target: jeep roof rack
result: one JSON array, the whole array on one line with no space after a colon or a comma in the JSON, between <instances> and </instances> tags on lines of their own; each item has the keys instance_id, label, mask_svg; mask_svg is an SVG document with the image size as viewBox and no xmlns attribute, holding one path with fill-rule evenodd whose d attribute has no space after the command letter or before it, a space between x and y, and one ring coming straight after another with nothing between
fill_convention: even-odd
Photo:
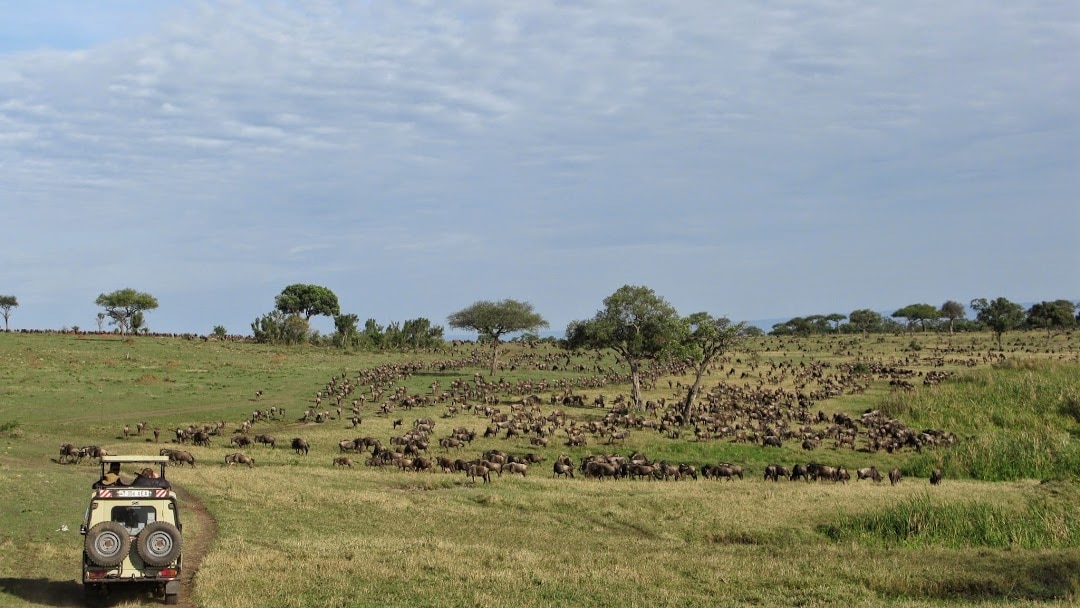
<instances>
[{"instance_id":1,"label":"jeep roof rack","mask_svg":"<svg viewBox=\"0 0 1080 608\"><path fill-rule=\"evenodd\" d=\"M167 463L169 460L168 456L152 455L106 455L101 458L102 463L125 463L144 462Z\"/></svg>"}]
</instances>

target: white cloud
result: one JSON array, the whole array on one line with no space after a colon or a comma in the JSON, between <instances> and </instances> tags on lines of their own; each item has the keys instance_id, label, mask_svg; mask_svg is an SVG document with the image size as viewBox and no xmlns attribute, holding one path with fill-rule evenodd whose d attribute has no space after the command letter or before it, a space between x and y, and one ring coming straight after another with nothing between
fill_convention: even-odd
<instances>
[{"instance_id":1,"label":"white cloud","mask_svg":"<svg viewBox=\"0 0 1080 608\"><path fill-rule=\"evenodd\" d=\"M827 293L845 301L898 288L867 268L885 263L924 269L900 293L948 290L959 266L996 268L1007 274L984 289L1011 282L1048 291L1032 298L1074 297L1054 290L1080 282L1075 265L1064 264L1080 247L1076 220L1015 233L1037 217L1075 217L1077 150L1078 12L1063 4L998 2L771 3L681 2L673 5L478 1L464 3L242 2L178 3L147 15L100 14L74 3L67 14L111 20L71 33L72 18L58 26L73 42L56 44L59 34L0 53L0 197L15 210L0 228L0 255L25 263L7 290L27 299L59 265L152 277L164 267L175 269L161 288L192 293L206 285L261 286L278 276L316 283L333 279L346 308L352 284L424 281L421 275L466 277L447 284L459 302L504 283L520 298L531 283L514 270L523 266L544 292L559 284L593 291L608 272L628 283L701 286L701 267L718 267L695 298L716 298L717 307L767 317L800 312L799 302L783 302L776 286L810 280L851 287ZM1046 252L1045 283L1011 264L1016 248ZM553 322L588 315L568 296L551 300ZM952 247L960 229L1007 247ZM19 313L37 326L54 326L44 303ZM164 306L155 316L181 330L197 324ZM37 236L45 228L64 235L70 255ZM720 284L741 266L753 269L734 291ZM87 260L120 255L128 269L100 268Z\"/></svg>"}]
</instances>

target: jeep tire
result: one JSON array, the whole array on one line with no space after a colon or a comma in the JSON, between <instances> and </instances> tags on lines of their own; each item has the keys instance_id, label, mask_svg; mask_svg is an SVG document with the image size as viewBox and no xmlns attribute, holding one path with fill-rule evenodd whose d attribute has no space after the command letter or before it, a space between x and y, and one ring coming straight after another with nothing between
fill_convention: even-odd
<instances>
[{"instance_id":1,"label":"jeep tire","mask_svg":"<svg viewBox=\"0 0 1080 608\"><path fill-rule=\"evenodd\" d=\"M91 562L102 567L114 567L122 563L130 551L131 541L127 530L119 522L105 521L95 525L87 532L85 542L85 550Z\"/></svg>"},{"instance_id":2,"label":"jeep tire","mask_svg":"<svg viewBox=\"0 0 1080 608\"><path fill-rule=\"evenodd\" d=\"M141 531L136 541L136 549L143 562L154 567L163 567L173 563L181 553L181 534L177 527L170 523L163 521L158 521L149 524Z\"/></svg>"}]
</instances>

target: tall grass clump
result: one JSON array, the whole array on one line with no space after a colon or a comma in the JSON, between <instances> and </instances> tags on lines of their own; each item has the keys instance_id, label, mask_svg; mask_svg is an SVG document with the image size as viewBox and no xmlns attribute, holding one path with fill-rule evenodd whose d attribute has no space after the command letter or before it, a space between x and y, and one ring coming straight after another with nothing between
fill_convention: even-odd
<instances>
[{"instance_id":1,"label":"tall grass clump","mask_svg":"<svg viewBox=\"0 0 1080 608\"><path fill-rule=\"evenodd\" d=\"M833 540L841 541L854 540L865 544L919 548L938 546L953 548L983 547L988 548L1059 549L1080 546L1080 513L1072 500L1062 501L1040 496L1030 498L1026 509L1014 510L981 501L935 504L928 494L922 493L877 513L841 515L835 523L821 526L820 531Z\"/></svg>"},{"instance_id":2,"label":"tall grass clump","mask_svg":"<svg viewBox=\"0 0 1080 608\"><path fill-rule=\"evenodd\" d=\"M1023 479L1073 479L1080 471L1080 391L1077 387L1080 367L1072 363L1040 361L1001 364L993 369L966 372L937 387L909 393L892 393L881 404L882 413L921 428L938 428L956 433L959 439L953 448L923 454L912 459L907 468L914 475L927 475L934 467L941 467L949 477L966 477L986 481L1005 481Z\"/></svg>"}]
</instances>

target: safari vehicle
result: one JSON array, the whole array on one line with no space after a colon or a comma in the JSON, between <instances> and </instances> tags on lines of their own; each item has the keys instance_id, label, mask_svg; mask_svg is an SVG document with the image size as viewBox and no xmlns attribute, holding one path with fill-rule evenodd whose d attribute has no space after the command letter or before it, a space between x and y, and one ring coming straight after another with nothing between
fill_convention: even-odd
<instances>
[{"instance_id":1,"label":"safari vehicle","mask_svg":"<svg viewBox=\"0 0 1080 608\"><path fill-rule=\"evenodd\" d=\"M131 586L138 585L148 586L168 604L178 604L181 583L182 555L181 523L176 496L164 476L168 456L119 455L102 457L100 480L93 484L93 492L80 531L85 537L82 565L82 578L87 599L93 603L107 597L110 587L117 585ZM143 472L129 483L124 483L121 474L121 465Z\"/></svg>"}]
</instances>

